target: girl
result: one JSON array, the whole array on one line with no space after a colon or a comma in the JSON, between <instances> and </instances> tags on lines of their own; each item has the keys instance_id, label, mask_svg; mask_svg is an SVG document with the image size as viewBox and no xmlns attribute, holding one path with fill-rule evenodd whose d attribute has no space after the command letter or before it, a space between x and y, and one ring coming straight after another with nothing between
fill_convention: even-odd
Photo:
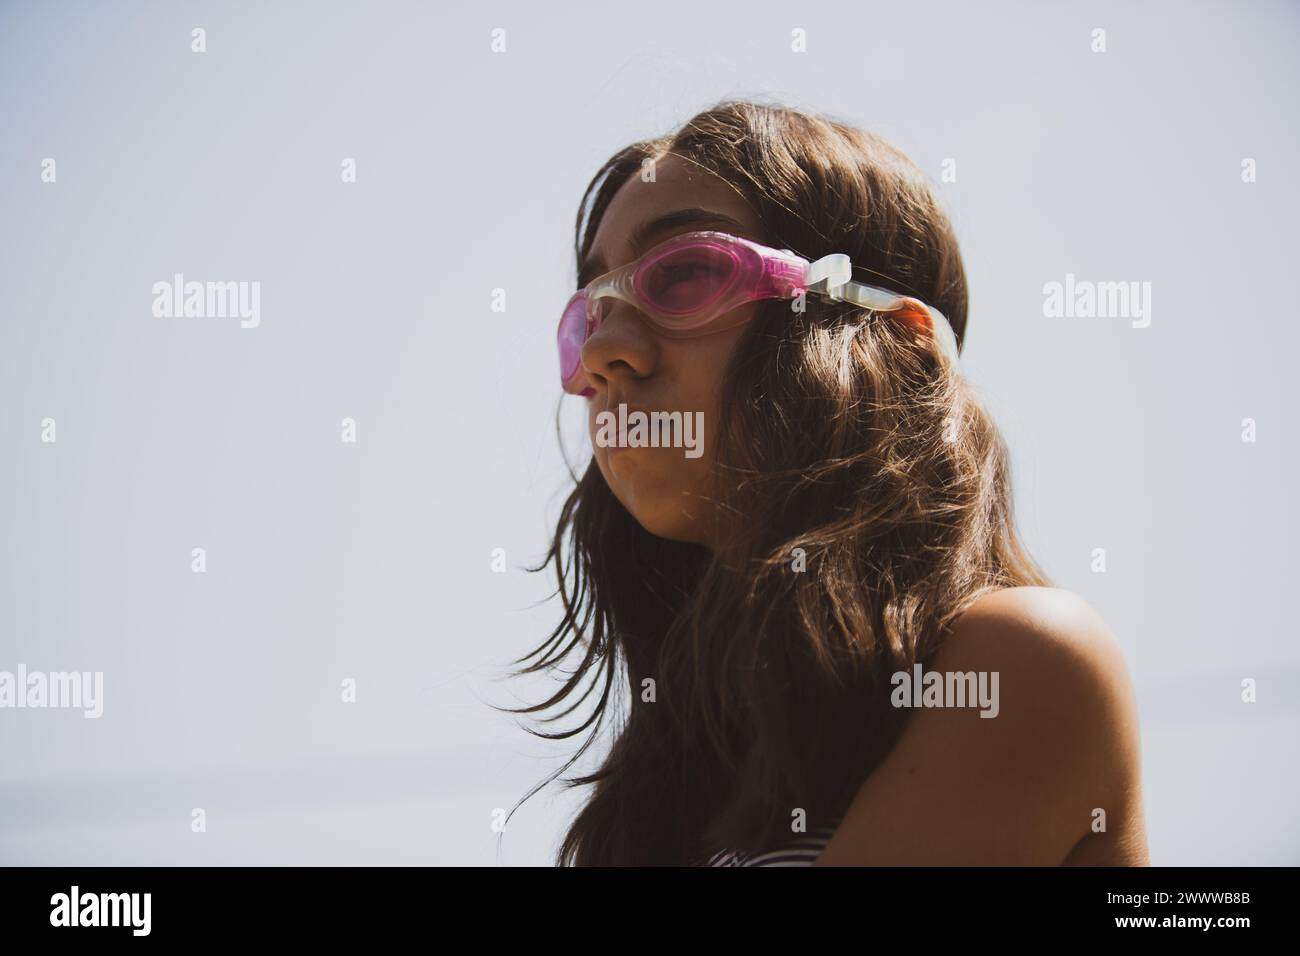
<instances>
[{"instance_id":1,"label":"girl","mask_svg":"<svg viewBox=\"0 0 1300 956\"><path fill-rule=\"evenodd\" d=\"M547 737L591 733L561 773L608 731L608 753L595 771L571 782L594 788L559 849L562 865L965 865L1146 864L1136 705L1120 650L1098 615L1082 599L1053 587L1020 543L1014 525L1006 447L957 365L967 326L967 285L955 235L919 168L881 138L824 117L752 102L726 102L697 116L672 135L627 146L605 162L586 190L576 223L577 288L558 332L562 387L588 405L594 455L563 508L547 562L555 564L564 617L521 672L562 669L565 683L551 699L515 712L589 709L578 726ZM705 426L693 456L667 442L630 441L599 426L622 407L668 424L691 415Z\"/></svg>"}]
</instances>

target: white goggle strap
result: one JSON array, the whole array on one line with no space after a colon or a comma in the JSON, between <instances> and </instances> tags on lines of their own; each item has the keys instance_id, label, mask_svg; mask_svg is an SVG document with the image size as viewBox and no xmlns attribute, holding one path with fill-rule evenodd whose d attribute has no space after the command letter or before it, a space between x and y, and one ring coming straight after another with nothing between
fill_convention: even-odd
<instances>
[{"instance_id":1,"label":"white goggle strap","mask_svg":"<svg viewBox=\"0 0 1300 956\"><path fill-rule=\"evenodd\" d=\"M838 301L841 297L838 293L839 289L851 280L851 261L846 254L833 254L821 258L809 264L806 279L809 291L824 296L832 301Z\"/></svg>"},{"instance_id":2,"label":"white goggle strap","mask_svg":"<svg viewBox=\"0 0 1300 956\"><path fill-rule=\"evenodd\" d=\"M808 291L818 294L831 301L847 301L864 308L880 311L893 311L900 305L900 296L881 291L851 280L851 261L846 254L831 254L810 263L807 272ZM933 307L926 306L932 318L931 331L941 349L954 364L959 360L955 335L945 317Z\"/></svg>"}]
</instances>

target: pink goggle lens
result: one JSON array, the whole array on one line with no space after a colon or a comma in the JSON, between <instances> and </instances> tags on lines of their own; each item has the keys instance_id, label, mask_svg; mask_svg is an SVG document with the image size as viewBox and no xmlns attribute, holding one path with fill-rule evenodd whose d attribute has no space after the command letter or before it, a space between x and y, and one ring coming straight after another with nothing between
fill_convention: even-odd
<instances>
[{"instance_id":1,"label":"pink goggle lens","mask_svg":"<svg viewBox=\"0 0 1300 956\"><path fill-rule=\"evenodd\" d=\"M650 261L638 273L634 283L637 293L653 308L666 315L688 317L709 307L732 285L738 272L738 264L731 250L710 244L698 244L670 251Z\"/></svg>"},{"instance_id":2,"label":"pink goggle lens","mask_svg":"<svg viewBox=\"0 0 1300 956\"><path fill-rule=\"evenodd\" d=\"M581 364L581 351L587 337L587 296L582 291L571 299L563 314L557 334L562 379L567 380L577 373Z\"/></svg>"},{"instance_id":3,"label":"pink goggle lens","mask_svg":"<svg viewBox=\"0 0 1300 956\"><path fill-rule=\"evenodd\" d=\"M728 247L708 242L690 242L649 257L632 275L632 292L661 327L687 329L709 314L738 279L743 266L735 251ZM557 333L562 380L568 382L580 372L582 348L590 334L601 325L614 302L614 298L603 296L591 302L585 290L580 290L569 302L562 316Z\"/></svg>"}]
</instances>

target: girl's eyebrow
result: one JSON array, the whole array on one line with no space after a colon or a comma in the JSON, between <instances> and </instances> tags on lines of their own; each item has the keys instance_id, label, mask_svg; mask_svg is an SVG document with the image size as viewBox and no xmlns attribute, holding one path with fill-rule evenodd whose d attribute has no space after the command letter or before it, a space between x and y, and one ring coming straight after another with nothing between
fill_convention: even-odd
<instances>
[{"instance_id":1,"label":"girl's eyebrow","mask_svg":"<svg viewBox=\"0 0 1300 956\"><path fill-rule=\"evenodd\" d=\"M669 212L641 223L633 231L630 242L633 258L639 257L667 232L687 226L699 229L707 227L723 227L724 231L738 232L744 229L739 222L723 213L698 207L690 207ZM609 271L600 255L589 255L579 271L577 282L580 289L593 279Z\"/></svg>"}]
</instances>

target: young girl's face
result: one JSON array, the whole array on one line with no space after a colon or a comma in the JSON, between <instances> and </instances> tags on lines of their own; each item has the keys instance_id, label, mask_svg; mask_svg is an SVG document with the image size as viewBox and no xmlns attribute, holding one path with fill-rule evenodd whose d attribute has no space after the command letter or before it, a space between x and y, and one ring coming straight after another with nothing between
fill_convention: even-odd
<instances>
[{"instance_id":1,"label":"young girl's face","mask_svg":"<svg viewBox=\"0 0 1300 956\"><path fill-rule=\"evenodd\" d=\"M582 348L582 363L595 394L589 400L589 426L597 465L615 496L649 533L677 541L709 544L713 522L713 446L718 418L718 394L723 373L747 326L741 325L692 339L671 339L656 334L631 303L610 299L605 320ZM711 229L762 242L759 220L739 193L721 179L671 154L656 163L652 182L647 175L634 175L618 190L603 216L580 274L580 284L631 261L662 242L682 233ZM695 447L606 447L601 437L610 435L609 421L618 417L620 405L625 405L629 426L635 423L634 412L681 412L681 420L703 425L702 432L690 436ZM760 304L752 301L729 315L749 319Z\"/></svg>"}]
</instances>

